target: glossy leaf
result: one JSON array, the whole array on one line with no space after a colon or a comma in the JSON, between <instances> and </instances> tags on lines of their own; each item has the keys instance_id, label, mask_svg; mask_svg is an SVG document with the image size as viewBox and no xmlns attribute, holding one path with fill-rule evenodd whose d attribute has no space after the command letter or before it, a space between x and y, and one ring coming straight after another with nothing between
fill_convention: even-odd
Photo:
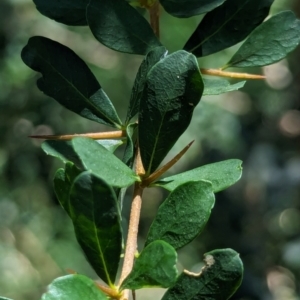
<instances>
[{"instance_id":1,"label":"glossy leaf","mask_svg":"<svg viewBox=\"0 0 300 300\"><path fill-rule=\"evenodd\" d=\"M240 42L248 36L268 15L270 7L274 0L227 0L220 6L205 15L201 22L184 47L184 49L191 52L198 57L209 55L232 46Z\"/></svg>"},{"instance_id":2,"label":"glossy leaf","mask_svg":"<svg viewBox=\"0 0 300 300\"><path fill-rule=\"evenodd\" d=\"M72 111L90 120L107 125L119 128L121 127L121 122L111 102L92 73L82 59L77 56L74 52L67 47L59 43L44 37L31 37L27 45L23 48L21 56L25 64L35 71L42 73L42 77L37 80L37 85L39 89L47 95L55 99L62 105Z\"/></svg>"},{"instance_id":3,"label":"glossy leaf","mask_svg":"<svg viewBox=\"0 0 300 300\"><path fill-rule=\"evenodd\" d=\"M90 171L104 180L110 185L116 187L126 187L131 185L135 182L140 180L139 176L136 175L130 168L114 155L102 146L92 139L86 138L77 137L72 140L72 144L75 151L80 158L82 163L86 169Z\"/></svg>"},{"instance_id":4,"label":"glossy leaf","mask_svg":"<svg viewBox=\"0 0 300 300\"><path fill-rule=\"evenodd\" d=\"M160 0L161 5L162 5L167 12L172 15L179 18L185 18L189 17L206 13L214 9L219 6L226 1L224 0Z\"/></svg>"},{"instance_id":5,"label":"glossy leaf","mask_svg":"<svg viewBox=\"0 0 300 300\"><path fill-rule=\"evenodd\" d=\"M158 62L149 72L146 81L145 89L143 93L140 105L139 120L139 143L141 151L141 157L147 175L152 173L158 166L181 135L189 125L194 109L199 102L203 91L203 83L196 58L193 55L181 50L171 54Z\"/></svg>"},{"instance_id":6,"label":"glossy leaf","mask_svg":"<svg viewBox=\"0 0 300 300\"><path fill-rule=\"evenodd\" d=\"M124 281L121 286L121 289L130 289L134 290L143 288L148 287L162 287L167 288L174 284L177 277L177 270L176 266L177 260L177 254L174 248L165 242L163 241L154 241L154 242L145 247L139 256L136 260L132 271Z\"/></svg>"},{"instance_id":7,"label":"glossy leaf","mask_svg":"<svg viewBox=\"0 0 300 300\"><path fill-rule=\"evenodd\" d=\"M54 190L57 198L60 204L68 214L71 218L70 212L70 208L69 195L71 187L75 179L82 171L77 168L73 163L69 162L67 162L65 166L65 169L61 168L56 171L54 179Z\"/></svg>"},{"instance_id":8,"label":"glossy leaf","mask_svg":"<svg viewBox=\"0 0 300 300\"><path fill-rule=\"evenodd\" d=\"M227 188L235 183L241 178L242 172L242 161L235 159L231 159L229 160L223 161L211 164L205 165L195 169L165 178L154 183L153 186L160 186L170 191L172 191L181 185L187 182L192 181L196 181L203 180L208 181L212 183L212 188L215 193L223 190Z\"/></svg>"},{"instance_id":9,"label":"glossy leaf","mask_svg":"<svg viewBox=\"0 0 300 300\"><path fill-rule=\"evenodd\" d=\"M245 85L246 81L241 81L237 83L233 84L232 84L228 81L223 79L219 79L215 80L211 79L203 79L204 83L204 89L203 94L204 96L211 95L217 95L228 92L237 90L241 88Z\"/></svg>"},{"instance_id":10,"label":"glossy leaf","mask_svg":"<svg viewBox=\"0 0 300 300\"><path fill-rule=\"evenodd\" d=\"M114 190L103 180L86 171L81 174L74 180L70 193L70 213L74 226L77 239L85 254L88 260L100 278L110 285L114 283L118 268L122 249L122 242L121 219L116 197Z\"/></svg>"},{"instance_id":11,"label":"glossy leaf","mask_svg":"<svg viewBox=\"0 0 300 300\"><path fill-rule=\"evenodd\" d=\"M163 47L157 47L149 52L143 61L140 66L137 74L135 80L132 90L129 106L126 119L126 124L137 114L139 110L140 102L145 85L147 76L152 67L163 58L167 55L167 50Z\"/></svg>"},{"instance_id":12,"label":"glossy leaf","mask_svg":"<svg viewBox=\"0 0 300 300\"><path fill-rule=\"evenodd\" d=\"M205 266L198 275L196 274L185 271L179 276L174 286L169 289L162 298L162 300L184 300L188 299L193 300L199 299L204 300L228 300L240 285L243 277L243 265L238 253L231 249L222 249L220 250L215 250L205 254Z\"/></svg>"},{"instance_id":13,"label":"glossy leaf","mask_svg":"<svg viewBox=\"0 0 300 300\"><path fill-rule=\"evenodd\" d=\"M156 37L149 24L144 17L139 14L130 4L123 0L116 0L112 1L102 0L91 0L87 8L87 19L91 30L97 40L104 45L114 50L121 52L144 55L154 48L162 45Z\"/></svg>"},{"instance_id":14,"label":"glossy leaf","mask_svg":"<svg viewBox=\"0 0 300 300\"><path fill-rule=\"evenodd\" d=\"M87 25L86 14L86 7L90 1L86 0L50 0L52 1L46 0L32 0L35 4L38 11L49 18L61 23L68 25L77 26Z\"/></svg>"},{"instance_id":15,"label":"glossy leaf","mask_svg":"<svg viewBox=\"0 0 300 300\"><path fill-rule=\"evenodd\" d=\"M188 182L181 185L176 188L159 207L157 214L150 228L146 242L147 245L156 240L163 240L168 243L176 249L178 249L184 246L190 242L198 235L202 232L209 218L215 202L215 198L213 192L211 183L204 181L198 181L194 182Z\"/></svg>"},{"instance_id":16,"label":"glossy leaf","mask_svg":"<svg viewBox=\"0 0 300 300\"><path fill-rule=\"evenodd\" d=\"M107 300L106 295L97 288L94 281L87 277L79 274L75 274L73 275L69 275L57 278L48 286L47 291L42 297L41 300L71 300L69 299L76 300Z\"/></svg>"},{"instance_id":17,"label":"glossy leaf","mask_svg":"<svg viewBox=\"0 0 300 300\"><path fill-rule=\"evenodd\" d=\"M300 20L296 18L293 12L289 11L285 11L273 16L254 30L248 38L226 65L226 67L253 67L269 65L278 61L284 58L299 45L300 39Z\"/></svg>"},{"instance_id":18,"label":"glossy leaf","mask_svg":"<svg viewBox=\"0 0 300 300\"><path fill-rule=\"evenodd\" d=\"M131 168L132 168L134 161L135 147L134 142L135 144L135 139L134 141L133 136L135 133L137 128L137 124L135 123L133 124L129 124L126 129L127 135L127 140L126 147L124 153L123 159L122 160L125 164Z\"/></svg>"}]
</instances>

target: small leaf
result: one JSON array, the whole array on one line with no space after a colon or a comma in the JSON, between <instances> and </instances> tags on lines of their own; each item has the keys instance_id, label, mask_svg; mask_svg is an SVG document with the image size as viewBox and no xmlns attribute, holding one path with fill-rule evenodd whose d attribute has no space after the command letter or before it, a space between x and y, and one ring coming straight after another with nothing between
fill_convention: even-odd
<instances>
[{"instance_id":1,"label":"small leaf","mask_svg":"<svg viewBox=\"0 0 300 300\"><path fill-rule=\"evenodd\" d=\"M209 55L232 46L238 43L244 39L267 17L270 8L274 0L227 0L220 6L205 15L201 22L187 42L184 49L192 53L198 57Z\"/></svg>"},{"instance_id":2,"label":"small leaf","mask_svg":"<svg viewBox=\"0 0 300 300\"><path fill-rule=\"evenodd\" d=\"M200 181L195 182L188 182L181 185L176 188L160 206L157 214L150 228L146 242L147 245L156 240L163 240L168 243L176 249L178 249L184 246L190 242L198 235L202 232L208 220L215 202L215 198L212 190L212 186L210 182Z\"/></svg>"},{"instance_id":3,"label":"small leaf","mask_svg":"<svg viewBox=\"0 0 300 300\"><path fill-rule=\"evenodd\" d=\"M222 4L226 0L170 0L160 0L161 5L162 5L167 12L172 15L179 18L185 18L206 13L214 9Z\"/></svg>"},{"instance_id":4,"label":"small leaf","mask_svg":"<svg viewBox=\"0 0 300 300\"><path fill-rule=\"evenodd\" d=\"M97 142L109 151L109 152L114 153L117 148L122 145L123 145L124 141L120 139L119 140L107 139L103 139L101 140L96 140Z\"/></svg>"},{"instance_id":5,"label":"small leaf","mask_svg":"<svg viewBox=\"0 0 300 300\"><path fill-rule=\"evenodd\" d=\"M185 271L179 276L174 286L169 289L162 298L162 300L184 300L188 299L215 300L226 300L230 298L241 284L243 273L243 265L238 253L231 249L223 249L219 250L215 250L205 254L205 266L198 275L196 274Z\"/></svg>"},{"instance_id":6,"label":"small leaf","mask_svg":"<svg viewBox=\"0 0 300 300\"><path fill-rule=\"evenodd\" d=\"M114 190L104 181L89 172L84 172L77 177L73 183L70 193L70 213L74 226L77 239L85 254L88 260L100 278L110 285L112 285L116 277L122 249L122 241L121 218Z\"/></svg>"},{"instance_id":7,"label":"small leaf","mask_svg":"<svg viewBox=\"0 0 300 300\"><path fill-rule=\"evenodd\" d=\"M27 45L23 48L21 56L25 64L35 71L42 73L42 77L38 79L37 84L38 88L47 95L53 98L66 108L84 117L93 121L118 128L120 128L122 124L117 114L113 105L92 73L82 59L77 56L71 49L59 43L44 37L31 37Z\"/></svg>"},{"instance_id":8,"label":"small leaf","mask_svg":"<svg viewBox=\"0 0 300 300\"><path fill-rule=\"evenodd\" d=\"M224 68L233 67L253 67L269 65L278 61L284 58L299 45L300 39L300 20L296 18L293 12L289 11L285 11L273 16L254 30L248 38L230 60Z\"/></svg>"},{"instance_id":9,"label":"small leaf","mask_svg":"<svg viewBox=\"0 0 300 300\"><path fill-rule=\"evenodd\" d=\"M70 212L70 208L69 195L72 184L75 179L82 171L77 168L73 163L67 162L65 168L65 170L61 168L56 171L54 179L54 190L57 198L60 204L68 214L71 218Z\"/></svg>"},{"instance_id":10,"label":"small leaf","mask_svg":"<svg viewBox=\"0 0 300 300\"><path fill-rule=\"evenodd\" d=\"M77 274L69 275L57 278L49 285L46 293L42 296L41 300L71 300L69 299L76 300L107 300L106 295L97 288L93 280L85 276Z\"/></svg>"},{"instance_id":11,"label":"small leaf","mask_svg":"<svg viewBox=\"0 0 300 300\"><path fill-rule=\"evenodd\" d=\"M165 288L169 287L173 285L177 277L177 270L176 266L177 260L177 254L174 248L165 242L157 240L145 247L139 256L136 260L133 268L131 272L121 285L121 290L126 289L130 289L134 290L143 288L148 287L161 287Z\"/></svg>"},{"instance_id":12,"label":"small leaf","mask_svg":"<svg viewBox=\"0 0 300 300\"><path fill-rule=\"evenodd\" d=\"M171 54L154 65L148 74L145 87L140 104L139 121L139 143L141 151L141 157L147 175L151 174L159 165L181 135L189 125L194 109L199 102L203 91L203 83L196 58L193 55L181 50Z\"/></svg>"},{"instance_id":13,"label":"small leaf","mask_svg":"<svg viewBox=\"0 0 300 300\"><path fill-rule=\"evenodd\" d=\"M87 25L86 14L86 7L90 1L86 0L50 0L52 1L46 0L32 0L35 4L38 11L49 18L61 23L68 25L74 26L78 26Z\"/></svg>"},{"instance_id":14,"label":"small leaf","mask_svg":"<svg viewBox=\"0 0 300 300\"><path fill-rule=\"evenodd\" d=\"M227 188L235 183L241 178L242 170L242 161L235 159L228 160L211 164L205 165L195 169L165 178L151 185L154 186L160 186L170 191L172 191L182 184L186 182L203 180L208 181L212 183L212 188L214 193L221 191Z\"/></svg>"},{"instance_id":15,"label":"small leaf","mask_svg":"<svg viewBox=\"0 0 300 300\"><path fill-rule=\"evenodd\" d=\"M246 81L242 81L234 84L230 84L230 82L226 80L222 79L215 80L209 79L203 79L204 83L204 89L203 96L212 95L217 95L228 92L237 90L241 88L245 85Z\"/></svg>"},{"instance_id":16,"label":"small leaf","mask_svg":"<svg viewBox=\"0 0 300 300\"><path fill-rule=\"evenodd\" d=\"M114 50L127 53L144 55L154 48L161 45L146 19L142 16L131 6L126 1L122 0L106 1L108 0L91 0L87 8L87 17L88 23L93 34L98 41L104 45Z\"/></svg>"},{"instance_id":17,"label":"small leaf","mask_svg":"<svg viewBox=\"0 0 300 300\"><path fill-rule=\"evenodd\" d=\"M128 166L131 168L133 165L134 161L135 149L135 144L134 146L135 141L133 139L133 135L134 135L137 128L137 124L135 123L133 124L129 124L126 129L127 135L127 142L122 161Z\"/></svg>"},{"instance_id":18,"label":"small leaf","mask_svg":"<svg viewBox=\"0 0 300 300\"><path fill-rule=\"evenodd\" d=\"M167 50L163 47L157 47L149 52L142 62L140 66L137 74L135 80L132 90L129 106L126 119L126 124L137 114L139 110L140 102L145 85L147 76L149 72L153 66L167 55Z\"/></svg>"},{"instance_id":19,"label":"small leaf","mask_svg":"<svg viewBox=\"0 0 300 300\"><path fill-rule=\"evenodd\" d=\"M92 139L86 138L77 137L72 140L72 144L75 151L80 158L82 163L86 169L90 171L104 180L110 185L116 187L126 187L131 185L135 182L140 180L139 176L138 176L128 167L119 159L102 146Z\"/></svg>"}]
</instances>

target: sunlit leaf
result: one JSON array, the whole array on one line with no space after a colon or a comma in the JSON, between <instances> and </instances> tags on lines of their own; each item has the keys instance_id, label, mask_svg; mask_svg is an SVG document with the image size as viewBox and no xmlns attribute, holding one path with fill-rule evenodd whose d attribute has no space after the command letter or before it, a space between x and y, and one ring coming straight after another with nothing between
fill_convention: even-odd
<instances>
[{"instance_id":1,"label":"sunlit leaf","mask_svg":"<svg viewBox=\"0 0 300 300\"><path fill-rule=\"evenodd\" d=\"M205 266L198 275L197 274L185 271L179 276L174 286L169 289L162 298L162 300L184 300L189 299L194 300L198 299L205 300L228 300L240 285L243 277L243 265L238 253L231 249L222 249L220 250L216 250L206 253L204 258Z\"/></svg>"},{"instance_id":2,"label":"sunlit leaf","mask_svg":"<svg viewBox=\"0 0 300 300\"><path fill-rule=\"evenodd\" d=\"M278 61L284 58L299 45L300 39L300 20L296 18L293 12L289 11L285 11L275 15L255 29L244 43L225 66L228 67L253 67L269 65Z\"/></svg>"},{"instance_id":3,"label":"sunlit leaf","mask_svg":"<svg viewBox=\"0 0 300 300\"><path fill-rule=\"evenodd\" d=\"M160 206L153 222L150 228L146 242L147 245L156 240L163 240L168 243L176 249L181 248L193 240L196 236L202 232L209 218L215 202L215 198L213 192L211 182L197 181L195 182L187 182L177 187Z\"/></svg>"},{"instance_id":4,"label":"sunlit leaf","mask_svg":"<svg viewBox=\"0 0 300 300\"><path fill-rule=\"evenodd\" d=\"M122 241L121 218L114 189L103 180L86 171L81 174L74 180L70 193L70 213L74 226L77 239L85 254L88 260L100 278L110 285L114 283L118 268L122 249Z\"/></svg>"},{"instance_id":5,"label":"sunlit leaf","mask_svg":"<svg viewBox=\"0 0 300 300\"><path fill-rule=\"evenodd\" d=\"M71 49L53 40L43 37L32 37L22 51L21 56L25 64L35 71L42 73L42 77L38 79L37 84L38 88L47 95L55 99L62 105L72 111L88 119L107 125L120 128L122 124L117 114L113 105L92 73L82 59L77 56Z\"/></svg>"},{"instance_id":6,"label":"sunlit leaf","mask_svg":"<svg viewBox=\"0 0 300 300\"><path fill-rule=\"evenodd\" d=\"M174 284L177 277L177 270L176 266L177 258L177 254L174 248L165 242L163 241L155 241L145 247L139 256L136 260L132 271L124 281L121 286L121 289L134 289L132 290L140 289L146 287L162 287L167 288Z\"/></svg>"},{"instance_id":7,"label":"sunlit leaf","mask_svg":"<svg viewBox=\"0 0 300 300\"><path fill-rule=\"evenodd\" d=\"M240 42L244 39L267 17L270 8L274 0L226 0L223 4L212 11L206 14L195 31L184 46L184 49L192 53L198 57L209 55L232 46Z\"/></svg>"},{"instance_id":8,"label":"sunlit leaf","mask_svg":"<svg viewBox=\"0 0 300 300\"><path fill-rule=\"evenodd\" d=\"M154 183L153 186L160 186L170 191L181 185L186 182L193 181L203 180L208 181L212 183L212 188L215 193L225 189L237 182L241 178L242 172L242 161L235 159L228 160L215 163L202 166L179 174L164 178Z\"/></svg>"},{"instance_id":9,"label":"sunlit leaf","mask_svg":"<svg viewBox=\"0 0 300 300\"><path fill-rule=\"evenodd\" d=\"M86 300L107 300L106 295L97 288L93 280L85 276L77 274L69 275L57 278L48 286L47 291L42 297L41 300Z\"/></svg>"}]
</instances>

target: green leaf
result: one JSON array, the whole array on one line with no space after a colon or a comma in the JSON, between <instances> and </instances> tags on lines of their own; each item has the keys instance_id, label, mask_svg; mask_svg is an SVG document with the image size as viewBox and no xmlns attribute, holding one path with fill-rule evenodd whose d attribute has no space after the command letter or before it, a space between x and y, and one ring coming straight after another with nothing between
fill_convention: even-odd
<instances>
[{"instance_id":1,"label":"green leaf","mask_svg":"<svg viewBox=\"0 0 300 300\"><path fill-rule=\"evenodd\" d=\"M0 297L0 300L11 300L13 299L2 297Z\"/></svg>"},{"instance_id":2,"label":"green leaf","mask_svg":"<svg viewBox=\"0 0 300 300\"><path fill-rule=\"evenodd\" d=\"M185 18L206 13L214 9L219 6L227 0L160 0L161 5L162 5L167 12L172 15L179 18Z\"/></svg>"},{"instance_id":3,"label":"green leaf","mask_svg":"<svg viewBox=\"0 0 300 300\"><path fill-rule=\"evenodd\" d=\"M54 190L57 198L60 204L68 214L71 218L70 212L70 208L69 195L71 187L75 179L82 171L77 168L73 163L69 162L67 162L64 169L61 168L56 171L54 179Z\"/></svg>"},{"instance_id":4,"label":"green leaf","mask_svg":"<svg viewBox=\"0 0 300 300\"><path fill-rule=\"evenodd\" d=\"M211 182L214 193L221 191L227 188L235 183L241 178L242 170L242 161L235 159L228 160L211 164L205 165L195 169L165 178L154 183L152 186L160 186L170 191L172 191L184 183L191 181L196 181L203 180Z\"/></svg>"},{"instance_id":5,"label":"green leaf","mask_svg":"<svg viewBox=\"0 0 300 300\"><path fill-rule=\"evenodd\" d=\"M94 281L87 277L79 274L75 274L73 275L69 275L57 278L48 286L47 291L42 297L41 300L86 300L107 300L106 295L97 288Z\"/></svg>"},{"instance_id":6,"label":"green leaf","mask_svg":"<svg viewBox=\"0 0 300 300\"><path fill-rule=\"evenodd\" d=\"M131 185L135 182L140 180L139 176L137 175L119 159L102 146L95 141L91 139L87 138L77 137L72 140L72 144L75 151L80 158L82 163L86 169L90 171L104 180L110 185L116 187L126 187Z\"/></svg>"},{"instance_id":7,"label":"green leaf","mask_svg":"<svg viewBox=\"0 0 300 300\"><path fill-rule=\"evenodd\" d=\"M274 0L227 0L220 6L205 15L201 22L185 45L184 49L191 52L198 57L209 55L232 46L238 43L247 37L268 15L270 7Z\"/></svg>"},{"instance_id":8,"label":"green leaf","mask_svg":"<svg viewBox=\"0 0 300 300\"><path fill-rule=\"evenodd\" d=\"M114 153L117 148L122 145L123 145L124 141L121 139L117 140L109 139L103 139L99 140L96 140L97 144L98 143L108 150L109 152Z\"/></svg>"},{"instance_id":9,"label":"green leaf","mask_svg":"<svg viewBox=\"0 0 300 300\"><path fill-rule=\"evenodd\" d=\"M217 95L228 92L237 90L241 88L245 85L246 81L241 81L237 83L233 84L229 84L231 83L227 80L221 79L214 80L210 79L203 79L204 83L204 90L203 94L204 96L211 95Z\"/></svg>"},{"instance_id":10,"label":"green leaf","mask_svg":"<svg viewBox=\"0 0 300 300\"><path fill-rule=\"evenodd\" d=\"M162 298L162 300L184 300L189 299L194 300L198 299L205 300L226 300L230 298L240 285L243 277L243 265L238 253L231 249L223 249L219 250L215 250L205 254L205 266L198 275L196 274L185 271L179 276L174 286L169 289Z\"/></svg>"},{"instance_id":11,"label":"green leaf","mask_svg":"<svg viewBox=\"0 0 300 300\"><path fill-rule=\"evenodd\" d=\"M135 147L134 142L135 144L135 140L133 140L133 135L134 135L137 128L137 124L135 123L131 124L129 124L126 128L127 138L127 142L122 161L128 166L131 168L133 165L134 161Z\"/></svg>"},{"instance_id":12,"label":"green leaf","mask_svg":"<svg viewBox=\"0 0 300 300\"><path fill-rule=\"evenodd\" d=\"M114 190L106 182L87 171L81 174L74 180L70 193L70 213L74 226L77 239L85 254L88 260L100 278L111 286L114 282L117 273L122 249L122 241L121 218Z\"/></svg>"},{"instance_id":13,"label":"green leaf","mask_svg":"<svg viewBox=\"0 0 300 300\"><path fill-rule=\"evenodd\" d=\"M121 290L126 289L130 289L134 290L143 288L148 287L161 287L165 288L169 287L173 285L177 277L177 270L176 266L177 260L177 254L174 248L165 242L157 240L145 247L139 256L136 260L133 268L131 272L121 285Z\"/></svg>"},{"instance_id":14,"label":"green leaf","mask_svg":"<svg viewBox=\"0 0 300 300\"><path fill-rule=\"evenodd\" d=\"M59 43L44 37L32 37L22 51L21 56L25 64L35 71L42 73L42 77L38 79L37 84L38 88L47 95L55 99L62 105L72 111L84 117L93 121L118 128L121 128L121 122L117 114L113 105L92 73L82 59L77 56L71 49Z\"/></svg>"},{"instance_id":15,"label":"green leaf","mask_svg":"<svg viewBox=\"0 0 300 300\"><path fill-rule=\"evenodd\" d=\"M278 61L284 58L299 45L300 39L300 20L296 18L293 12L289 11L285 11L273 16L254 30L248 38L230 60L224 68L233 67L253 67L269 65Z\"/></svg>"},{"instance_id":16,"label":"green leaf","mask_svg":"<svg viewBox=\"0 0 300 300\"><path fill-rule=\"evenodd\" d=\"M104 45L114 50L127 53L144 55L154 48L162 45L156 37L149 24L144 17L139 14L130 4L123 0L116 0L112 1L102 0L91 0L87 8L87 17L88 23L93 34L98 41Z\"/></svg>"},{"instance_id":17,"label":"green leaf","mask_svg":"<svg viewBox=\"0 0 300 300\"><path fill-rule=\"evenodd\" d=\"M139 142L142 161L147 175L153 172L158 166L181 135L189 125L194 109L199 102L203 91L203 83L196 58L192 55L182 50L171 54L154 65L148 74L145 87L140 104L139 121Z\"/></svg>"},{"instance_id":18,"label":"green leaf","mask_svg":"<svg viewBox=\"0 0 300 300\"><path fill-rule=\"evenodd\" d=\"M32 0L35 4L38 11L49 18L53 19L58 22L73 26L78 26L87 25L86 14L86 7L90 1L86 0L54 0L48 1L50 0Z\"/></svg>"},{"instance_id":19,"label":"green leaf","mask_svg":"<svg viewBox=\"0 0 300 300\"><path fill-rule=\"evenodd\" d=\"M132 90L129 106L126 119L126 124L137 114L139 110L140 102L145 85L147 76L149 72L153 66L167 55L167 50L163 47L157 47L149 52L141 64L137 74L135 80Z\"/></svg>"},{"instance_id":20,"label":"green leaf","mask_svg":"<svg viewBox=\"0 0 300 300\"><path fill-rule=\"evenodd\" d=\"M197 181L195 182L188 182L181 185L176 188L159 207L157 214L150 228L146 242L147 245L156 240L162 240L168 243L176 249L178 249L184 246L190 242L198 235L202 232L209 218L215 202L215 198L212 190L212 186L210 182L202 181Z\"/></svg>"}]
</instances>

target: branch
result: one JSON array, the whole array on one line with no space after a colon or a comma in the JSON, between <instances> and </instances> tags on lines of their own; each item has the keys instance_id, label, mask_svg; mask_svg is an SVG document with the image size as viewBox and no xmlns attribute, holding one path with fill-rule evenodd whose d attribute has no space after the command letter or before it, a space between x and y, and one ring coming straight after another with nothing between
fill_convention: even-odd
<instances>
[{"instance_id":1,"label":"branch","mask_svg":"<svg viewBox=\"0 0 300 300\"><path fill-rule=\"evenodd\" d=\"M154 32L158 39L160 35L159 20L159 3L157 0L149 9L150 18L150 22L151 28L152 28Z\"/></svg>"},{"instance_id":2,"label":"branch","mask_svg":"<svg viewBox=\"0 0 300 300\"><path fill-rule=\"evenodd\" d=\"M266 77L262 75L253 74L245 73L240 73L223 71L220 69L205 69L201 68L200 70L202 74L207 75L223 77L238 79L265 79Z\"/></svg>"}]
</instances>

